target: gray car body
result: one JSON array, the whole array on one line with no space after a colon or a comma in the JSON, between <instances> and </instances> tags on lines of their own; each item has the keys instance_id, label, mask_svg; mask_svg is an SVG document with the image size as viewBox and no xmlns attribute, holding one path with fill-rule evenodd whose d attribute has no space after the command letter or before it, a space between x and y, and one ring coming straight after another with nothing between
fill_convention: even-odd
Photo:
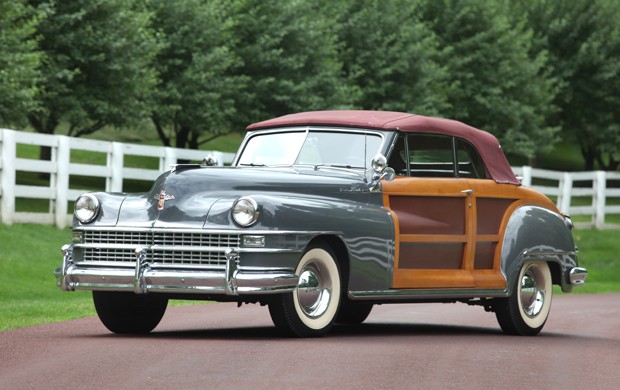
<instances>
[{"instance_id":1,"label":"gray car body","mask_svg":"<svg viewBox=\"0 0 620 390\"><path fill-rule=\"evenodd\" d=\"M507 288L499 290L455 289L392 289L394 265L395 228L393 216L383 204L381 185L373 186L370 171L321 167L211 167L188 165L178 167L161 175L149 192L142 194L94 193L102 207L94 222L84 224L75 219L73 224L74 242L66 246L63 265L57 272L59 286L65 290L111 290L195 296L200 298L227 301L260 301L265 295L293 291L297 284L295 270L303 253L312 241L321 240L333 248L342 267L349 300L378 302L440 300L463 300L485 297L504 297L512 294L521 265L528 260L546 261L550 264L554 283L560 285L563 291L572 291L570 271L577 266L576 251L569 226L563 216L538 206L521 206L511 215L503 237L501 256L501 270L507 281ZM215 250L226 255L226 264L213 267L169 264L162 266L152 265L147 253L155 246L150 242L135 245L136 261L99 264L86 262L83 234L90 231L140 233L161 232L226 233L240 236L264 236L264 247L248 248L242 244ZM251 227L240 227L232 220L231 207L241 196L252 196L260 206L260 219ZM387 156L397 132L383 132L384 140L381 152ZM99 249L89 248L98 253L114 248L116 244L108 242ZM199 278L212 279L209 283L198 282ZM161 207L157 203L166 196ZM277 280L265 283L265 278Z\"/></svg>"}]
</instances>

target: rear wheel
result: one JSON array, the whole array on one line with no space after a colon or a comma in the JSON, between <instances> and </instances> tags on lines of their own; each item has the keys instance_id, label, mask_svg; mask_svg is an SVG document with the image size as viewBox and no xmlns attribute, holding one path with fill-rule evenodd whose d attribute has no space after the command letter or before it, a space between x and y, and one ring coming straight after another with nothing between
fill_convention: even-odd
<instances>
[{"instance_id":1,"label":"rear wheel","mask_svg":"<svg viewBox=\"0 0 620 390\"><path fill-rule=\"evenodd\" d=\"M549 315L553 292L551 274L546 262L530 262L524 263L520 271L513 294L509 298L497 299L495 306L496 318L505 334L535 336L541 331Z\"/></svg>"},{"instance_id":2,"label":"rear wheel","mask_svg":"<svg viewBox=\"0 0 620 390\"><path fill-rule=\"evenodd\" d=\"M275 326L285 334L300 337L313 337L325 335L332 327L337 314L341 296L341 281L339 268L334 253L328 246L319 244L310 247L302 257L296 271L299 276L298 287L291 293L276 295L269 304L269 311Z\"/></svg>"},{"instance_id":3,"label":"rear wheel","mask_svg":"<svg viewBox=\"0 0 620 390\"><path fill-rule=\"evenodd\" d=\"M167 298L157 295L138 295L133 293L123 292L93 291L93 301L99 318L106 328L115 333L126 334L141 334L148 333L156 327L164 315L168 302Z\"/></svg>"}]
</instances>

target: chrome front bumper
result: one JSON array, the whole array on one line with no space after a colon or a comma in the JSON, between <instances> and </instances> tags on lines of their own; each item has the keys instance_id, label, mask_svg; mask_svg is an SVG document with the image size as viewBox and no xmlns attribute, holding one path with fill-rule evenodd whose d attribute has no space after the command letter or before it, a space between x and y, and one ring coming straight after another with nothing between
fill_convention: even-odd
<instances>
[{"instance_id":1,"label":"chrome front bumper","mask_svg":"<svg viewBox=\"0 0 620 390\"><path fill-rule=\"evenodd\" d=\"M299 280L298 276L290 271L281 269L259 269L245 270L239 267L239 255L233 248L229 249L226 253L227 262L225 270L206 270L194 269L188 270L164 268L156 268L149 266L145 248L137 248L135 267L103 267L91 265L75 264L72 259L73 245L66 245L62 247L63 255L63 262L62 267L55 270L58 287L65 291L88 290L130 291L140 294L154 292L237 295L278 293L292 291L296 288Z\"/></svg>"}]
</instances>

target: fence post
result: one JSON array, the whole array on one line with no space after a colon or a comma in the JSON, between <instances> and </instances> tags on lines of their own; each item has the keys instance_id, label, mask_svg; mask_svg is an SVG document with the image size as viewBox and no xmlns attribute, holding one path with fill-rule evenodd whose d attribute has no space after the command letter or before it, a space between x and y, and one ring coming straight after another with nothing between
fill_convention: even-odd
<instances>
[{"instance_id":1,"label":"fence post","mask_svg":"<svg viewBox=\"0 0 620 390\"><path fill-rule=\"evenodd\" d=\"M123 144L118 142L112 142L111 158L109 158L109 165L108 165L111 169L111 176L109 184L107 191L116 192L122 192L123 184L124 152Z\"/></svg>"},{"instance_id":2,"label":"fence post","mask_svg":"<svg viewBox=\"0 0 620 390\"><path fill-rule=\"evenodd\" d=\"M65 228L67 224L68 202L68 196L67 191L69 187L69 175L70 153L70 138L66 136L58 136L56 167L56 190L54 214L55 216L55 223L58 228Z\"/></svg>"},{"instance_id":3,"label":"fence post","mask_svg":"<svg viewBox=\"0 0 620 390\"><path fill-rule=\"evenodd\" d=\"M560 185L560 194L558 200L558 207L562 213L568 214L570 210L571 200L571 193L573 185L573 182L571 174L567 172L564 172Z\"/></svg>"},{"instance_id":4,"label":"fence post","mask_svg":"<svg viewBox=\"0 0 620 390\"><path fill-rule=\"evenodd\" d=\"M3 130L3 136L1 154L2 163L1 182L0 217L3 224L10 225L13 223L13 216L15 212L15 194L14 190L16 182L16 175L14 162L16 158L16 151L15 132L12 130L7 130Z\"/></svg>"},{"instance_id":5,"label":"fence post","mask_svg":"<svg viewBox=\"0 0 620 390\"><path fill-rule=\"evenodd\" d=\"M522 169L522 185L528 187L532 186L532 167L528 166L523 166Z\"/></svg>"},{"instance_id":6,"label":"fence post","mask_svg":"<svg viewBox=\"0 0 620 390\"><path fill-rule=\"evenodd\" d=\"M170 147L166 147L165 150L165 155L162 162L162 160L160 160L160 172L164 172L170 170L171 166L176 164L177 162L177 153L175 149Z\"/></svg>"},{"instance_id":7,"label":"fence post","mask_svg":"<svg viewBox=\"0 0 620 390\"><path fill-rule=\"evenodd\" d=\"M605 224L605 216L606 200L605 196L606 188L606 171L595 171L595 178L593 184L593 206L594 210L593 221L595 227L599 229L603 228Z\"/></svg>"}]
</instances>

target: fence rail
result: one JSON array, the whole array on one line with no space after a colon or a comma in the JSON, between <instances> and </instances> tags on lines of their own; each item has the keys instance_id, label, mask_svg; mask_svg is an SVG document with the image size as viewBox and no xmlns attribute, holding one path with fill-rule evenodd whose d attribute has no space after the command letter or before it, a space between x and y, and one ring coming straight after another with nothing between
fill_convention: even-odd
<instances>
[{"instance_id":1,"label":"fence rail","mask_svg":"<svg viewBox=\"0 0 620 390\"><path fill-rule=\"evenodd\" d=\"M202 151L92 140L62 136L37 134L4 129L0 129L0 221L5 224L20 223L37 223L54 224L59 227L65 227L72 221L67 205L87 190L72 187L70 178L76 176L96 177L105 179L105 191L122 192L125 180L153 181L163 172L180 160L201 161L208 154L214 155L222 165L232 162L233 154L214 151ZM620 213L620 188L613 188L607 183L618 182L614 187L620 187L620 173L599 171L585 172L559 172L523 166L514 168L515 173L522 178L522 183L533 188L554 199L560 210L573 216L590 216L587 221L578 223L580 227L620 228L606 221L607 216ZM17 157L18 144L50 147L52 151L51 161L46 161ZM48 199L49 205L47 212L26 212L16 210L16 199ZM105 155L105 164L86 164L71 161L71 151L86 151ZM50 175L49 186L19 184L17 179L24 171ZM158 160L158 169L133 168L125 165L128 156L150 157Z\"/></svg>"},{"instance_id":2,"label":"fence rail","mask_svg":"<svg viewBox=\"0 0 620 390\"><path fill-rule=\"evenodd\" d=\"M210 153L222 164L230 164L235 154L213 151L192 150L82 139L63 136L38 134L4 129L0 129L0 219L3 224L22 223L38 223L53 224L62 228L70 224L71 216L68 212L68 203L88 190L70 187L70 180L72 176L96 177L105 179L105 188L100 189L111 192L122 192L125 180L153 181L163 172L180 160L201 161ZM51 147L51 162L17 157L17 144ZM16 202L18 198L50 200L48 212L30 212L16 211ZM85 151L105 155L106 164L84 164L71 161L71 151ZM25 172L31 172L50 175L49 186L17 184L17 176ZM135 168L124 165L127 156L139 156L158 159L158 169Z\"/></svg>"}]
</instances>

